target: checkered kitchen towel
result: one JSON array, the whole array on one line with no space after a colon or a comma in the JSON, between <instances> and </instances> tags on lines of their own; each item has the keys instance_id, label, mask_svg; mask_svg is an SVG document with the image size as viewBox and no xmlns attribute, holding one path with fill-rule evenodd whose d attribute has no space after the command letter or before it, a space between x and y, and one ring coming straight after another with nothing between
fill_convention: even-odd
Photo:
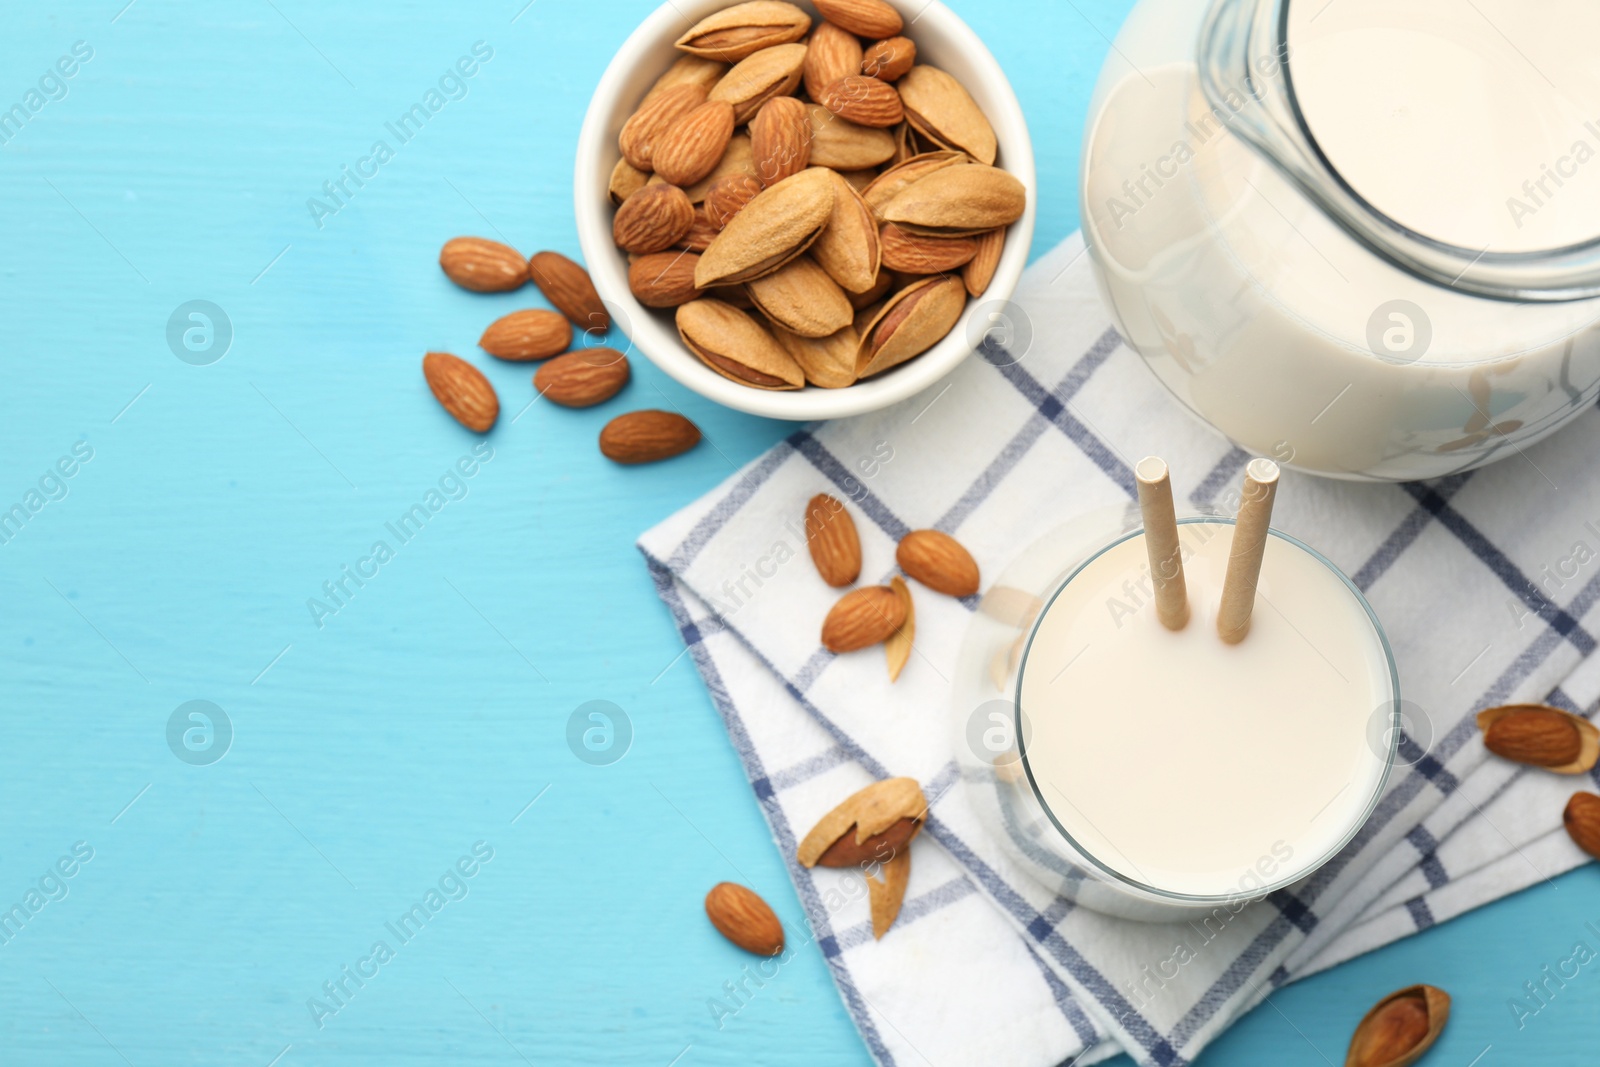
<instances>
[{"instance_id":1,"label":"checkered kitchen towel","mask_svg":"<svg viewBox=\"0 0 1600 1067\"><path fill-rule=\"evenodd\" d=\"M876 415L804 429L641 538L640 547L729 731L845 1002L877 1062L1044 1065L1093 1062L1124 1049L1142 1064L1186 1065L1230 1022L1283 984L1571 868L1584 859L1559 828L1571 781L1486 759L1471 715L1499 702L1543 701L1590 713L1600 698L1600 670L1589 668L1600 624L1600 416L1589 413L1553 440L1480 471L1424 484L1369 485L1284 475L1274 524L1318 547L1355 579L1384 621L1398 660L1403 693L1425 713L1374 816L1347 850L1302 883L1246 908L1222 928L1134 923L1101 916L1050 894L1016 871L978 825L953 764L947 671L971 616L972 604L916 590L918 653L892 687L879 652L835 657L818 647L819 624L837 595L815 577L799 524L806 500L824 490L849 501L864 541L864 582L888 579L897 540L911 528L936 527L959 537L991 578L1037 538L1078 514L1134 499L1133 459L1159 453L1194 505L1211 505L1239 480L1248 457L1188 416L1117 337L1097 296L1080 237L1073 237L1029 269L1014 300L1032 323L1033 343L1012 353L993 346L930 391ZM913 775L934 801L900 920L881 943L873 941L859 872L801 869L793 860L797 838L841 798L872 779Z\"/></svg>"}]
</instances>

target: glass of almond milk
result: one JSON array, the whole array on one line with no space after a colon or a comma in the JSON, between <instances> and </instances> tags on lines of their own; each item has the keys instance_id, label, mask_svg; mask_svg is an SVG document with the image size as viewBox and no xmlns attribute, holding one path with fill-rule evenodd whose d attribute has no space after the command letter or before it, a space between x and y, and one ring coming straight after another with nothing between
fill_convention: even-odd
<instances>
[{"instance_id":1,"label":"glass of almond milk","mask_svg":"<svg viewBox=\"0 0 1600 1067\"><path fill-rule=\"evenodd\" d=\"M1176 518L1190 615L1177 631L1158 619L1145 535L1136 509L1088 515L1039 542L1013 564L985 597L960 653L956 676L957 757L978 814L1017 868L1050 889L1100 912L1162 922L1256 898L1307 877L1353 839L1377 803L1395 757L1400 710L1397 673L1387 640L1371 608L1349 579L1314 549L1275 529L1267 539L1248 638L1232 645L1218 639L1217 618L1235 524L1223 515L1182 515Z\"/></svg>"},{"instance_id":2,"label":"glass of almond milk","mask_svg":"<svg viewBox=\"0 0 1600 1067\"><path fill-rule=\"evenodd\" d=\"M1600 5L1590 0L1477 0L1140 0L1102 71L1086 129L1081 190L1082 225L1102 289L1125 339L1187 407L1245 449L1311 473L1362 480L1406 480L1440 476L1518 454L1593 406L1600 391L1600 187Z\"/></svg>"}]
</instances>

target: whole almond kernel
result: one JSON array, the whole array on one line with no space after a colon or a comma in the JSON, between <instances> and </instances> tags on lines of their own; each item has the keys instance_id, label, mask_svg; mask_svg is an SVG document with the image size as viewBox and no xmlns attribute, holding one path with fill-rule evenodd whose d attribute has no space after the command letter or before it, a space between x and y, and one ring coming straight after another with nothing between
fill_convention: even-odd
<instances>
[{"instance_id":1,"label":"whole almond kernel","mask_svg":"<svg viewBox=\"0 0 1600 1067\"><path fill-rule=\"evenodd\" d=\"M527 280L527 261L515 250L504 244L479 237L459 237L447 241L441 250L439 262L443 271L452 281L466 289L479 292L503 292L520 288Z\"/></svg>"},{"instance_id":2,"label":"whole almond kernel","mask_svg":"<svg viewBox=\"0 0 1600 1067\"><path fill-rule=\"evenodd\" d=\"M754 174L742 173L726 175L713 182L707 193L704 206L708 220L719 232L763 190L763 183Z\"/></svg>"},{"instance_id":3,"label":"whole almond kernel","mask_svg":"<svg viewBox=\"0 0 1600 1067\"><path fill-rule=\"evenodd\" d=\"M1408 1067L1419 1059L1435 1042L1448 1020L1450 1005L1450 995L1434 986L1417 985L1396 992L1382 999L1363 1018L1356 1028L1347 1054L1346 1067Z\"/></svg>"},{"instance_id":4,"label":"whole almond kernel","mask_svg":"<svg viewBox=\"0 0 1600 1067\"><path fill-rule=\"evenodd\" d=\"M805 515L805 528L809 552L819 574L827 585L837 588L848 586L858 579L862 565L862 551L857 529L849 512L843 503L829 494L818 494L809 501Z\"/></svg>"},{"instance_id":5,"label":"whole almond kernel","mask_svg":"<svg viewBox=\"0 0 1600 1067\"><path fill-rule=\"evenodd\" d=\"M449 353L431 352L425 355L423 362L424 374L431 391L443 408L463 426L478 433L485 433L494 425L499 413L498 398L492 386L481 372L465 361Z\"/></svg>"},{"instance_id":6,"label":"whole almond kernel","mask_svg":"<svg viewBox=\"0 0 1600 1067\"><path fill-rule=\"evenodd\" d=\"M541 251L530 258L528 265L529 276L545 297L572 323L585 332L605 333L610 327L610 317L587 271L568 257L554 251Z\"/></svg>"},{"instance_id":7,"label":"whole almond kernel","mask_svg":"<svg viewBox=\"0 0 1600 1067\"><path fill-rule=\"evenodd\" d=\"M624 159L633 167L646 172L653 171L653 153L659 136L678 119L707 100L708 90L697 84L685 83L672 86L647 99L626 122L619 133L618 143Z\"/></svg>"},{"instance_id":8,"label":"whole almond kernel","mask_svg":"<svg viewBox=\"0 0 1600 1067\"><path fill-rule=\"evenodd\" d=\"M905 849L921 829L921 820L903 816L884 831L857 842L854 834L846 833L824 852L816 862L817 866L829 868L859 867L864 864L888 862Z\"/></svg>"},{"instance_id":9,"label":"whole almond kernel","mask_svg":"<svg viewBox=\"0 0 1600 1067\"><path fill-rule=\"evenodd\" d=\"M653 168L668 183L682 187L691 186L710 174L721 160L731 140L734 128L734 114L732 105L722 100L709 100L675 119L657 138L653 150Z\"/></svg>"},{"instance_id":10,"label":"whole almond kernel","mask_svg":"<svg viewBox=\"0 0 1600 1067\"><path fill-rule=\"evenodd\" d=\"M876 42L865 50L860 68L862 74L887 82L894 82L904 76L914 66L916 57L916 46L908 37L898 36Z\"/></svg>"},{"instance_id":11,"label":"whole almond kernel","mask_svg":"<svg viewBox=\"0 0 1600 1067\"><path fill-rule=\"evenodd\" d=\"M711 221L705 208L701 205L695 208L694 219L689 230L675 247L679 250L699 254L708 249L720 231Z\"/></svg>"},{"instance_id":12,"label":"whole almond kernel","mask_svg":"<svg viewBox=\"0 0 1600 1067\"><path fill-rule=\"evenodd\" d=\"M572 340L572 324L558 312L541 309L526 309L509 314L497 320L486 329L478 344L489 354L503 360L521 362L547 359L566 351Z\"/></svg>"},{"instance_id":13,"label":"whole almond kernel","mask_svg":"<svg viewBox=\"0 0 1600 1067\"><path fill-rule=\"evenodd\" d=\"M676 47L697 56L722 62L737 62L760 50L802 39L810 27L811 19L805 12L792 4L767 0L756 0L721 10L701 20L677 40Z\"/></svg>"},{"instance_id":14,"label":"whole almond kernel","mask_svg":"<svg viewBox=\"0 0 1600 1067\"><path fill-rule=\"evenodd\" d=\"M892 851L905 852L905 846L919 832L926 817L929 805L917 781L907 776L878 781L856 792L825 814L805 836L797 846L797 860L808 869L820 865L826 856L837 858L852 850L872 856L880 845L894 841ZM909 834L904 829L909 822ZM837 847L848 841L843 849Z\"/></svg>"},{"instance_id":15,"label":"whole almond kernel","mask_svg":"<svg viewBox=\"0 0 1600 1067\"><path fill-rule=\"evenodd\" d=\"M883 0L818 0L815 6L823 18L860 37L875 39L891 37L900 33L904 27L903 19L893 6Z\"/></svg>"},{"instance_id":16,"label":"whole almond kernel","mask_svg":"<svg viewBox=\"0 0 1600 1067\"><path fill-rule=\"evenodd\" d=\"M841 79L828 87L818 102L836 116L865 127L884 128L896 126L905 118L900 96L893 85L873 77L856 74Z\"/></svg>"},{"instance_id":17,"label":"whole almond kernel","mask_svg":"<svg viewBox=\"0 0 1600 1067\"><path fill-rule=\"evenodd\" d=\"M885 586L874 586L855 590L847 594L836 603L824 621L821 634L821 644L830 651L837 653L856 651L882 642L897 630L904 621L905 607L893 590Z\"/></svg>"},{"instance_id":18,"label":"whole almond kernel","mask_svg":"<svg viewBox=\"0 0 1600 1067\"><path fill-rule=\"evenodd\" d=\"M1587 720L1559 709L1542 705L1510 705L1485 710L1477 715L1477 722L1484 735L1484 746L1492 753L1519 763L1541 767L1560 773L1583 773L1593 768L1600 753L1600 732Z\"/></svg>"},{"instance_id":19,"label":"whole almond kernel","mask_svg":"<svg viewBox=\"0 0 1600 1067\"><path fill-rule=\"evenodd\" d=\"M957 238L930 237L912 233L893 223L887 223L880 230L881 265L892 270L925 275L953 271L963 266L976 257L979 247L976 239L967 237Z\"/></svg>"},{"instance_id":20,"label":"whole almond kernel","mask_svg":"<svg viewBox=\"0 0 1600 1067\"><path fill-rule=\"evenodd\" d=\"M964 597L977 594L980 584L979 567L969 552L953 538L939 530L914 530L901 540L896 553L897 562L907 575L934 590L955 597Z\"/></svg>"},{"instance_id":21,"label":"whole almond kernel","mask_svg":"<svg viewBox=\"0 0 1600 1067\"><path fill-rule=\"evenodd\" d=\"M818 99L826 88L841 78L862 72L864 57L862 45L855 35L830 22L824 21L814 31L809 40L803 75L806 92L814 100Z\"/></svg>"},{"instance_id":22,"label":"whole almond kernel","mask_svg":"<svg viewBox=\"0 0 1600 1067\"><path fill-rule=\"evenodd\" d=\"M642 255L666 250L679 242L693 226L695 212L694 206L682 189L669 184L660 183L645 186L628 199L618 210L614 219L613 232L615 243L624 251Z\"/></svg>"},{"instance_id":23,"label":"whole almond kernel","mask_svg":"<svg viewBox=\"0 0 1600 1067\"><path fill-rule=\"evenodd\" d=\"M700 257L694 253L668 251L639 257L629 267L629 289L644 306L655 308L674 308L698 298L704 294L694 286L694 273Z\"/></svg>"},{"instance_id":24,"label":"whole almond kernel","mask_svg":"<svg viewBox=\"0 0 1600 1067\"><path fill-rule=\"evenodd\" d=\"M690 420L676 413L648 409L626 413L611 420L601 432L599 442L601 453L618 464L635 465L656 462L677 456L691 450L701 439L701 432Z\"/></svg>"},{"instance_id":25,"label":"whole almond kernel","mask_svg":"<svg viewBox=\"0 0 1600 1067\"><path fill-rule=\"evenodd\" d=\"M1581 849L1592 857L1600 859L1600 795L1587 792L1576 792L1570 799L1563 812L1563 824L1570 837Z\"/></svg>"},{"instance_id":26,"label":"whole almond kernel","mask_svg":"<svg viewBox=\"0 0 1600 1067\"><path fill-rule=\"evenodd\" d=\"M555 358L542 365L532 380L537 392L558 405L574 408L584 408L594 406L612 398L626 385L631 376L631 369L625 355L612 349L598 347L578 350Z\"/></svg>"},{"instance_id":27,"label":"whole almond kernel","mask_svg":"<svg viewBox=\"0 0 1600 1067\"><path fill-rule=\"evenodd\" d=\"M706 914L715 928L732 943L754 954L765 956L777 956L783 952L785 941L782 926L774 912L761 897L746 887L725 881L713 887L705 898Z\"/></svg>"},{"instance_id":28,"label":"whole almond kernel","mask_svg":"<svg viewBox=\"0 0 1600 1067\"><path fill-rule=\"evenodd\" d=\"M804 104L792 97L776 97L764 103L750 123L751 142L756 175L762 184L770 186L805 169L809 163L811 136L810 120Z\"/></svg>"}]
</instances>

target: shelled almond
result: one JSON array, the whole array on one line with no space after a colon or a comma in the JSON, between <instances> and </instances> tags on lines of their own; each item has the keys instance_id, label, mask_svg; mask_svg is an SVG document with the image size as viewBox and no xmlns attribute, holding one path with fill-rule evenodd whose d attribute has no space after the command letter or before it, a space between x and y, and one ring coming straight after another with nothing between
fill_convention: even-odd
<instances>
[{"instance_id":1,"label":"shelled almond","mask_svg":"<svg viewBox=\"0 0 1600 1067\"><path fill-rule=\"evenodd\" d=\"M999 144L989 120L964 86L946 71L918 62L916 44L897 9L885 0L822 0L819 21L784 0L756 0L720 10L688 28L675 43L683 55L659 77L619 133L620 160L609 182L616 245L631 256L629 279L634 295L649 308L674 309L685 346L722 377L760 389L844 388L913 360L941 342L994 280L1008 230L1026 211L1028 195L1022 183L998 166ZM657 259L671 252L699 257L690 261Z\"/></svg>"}]
</instances>

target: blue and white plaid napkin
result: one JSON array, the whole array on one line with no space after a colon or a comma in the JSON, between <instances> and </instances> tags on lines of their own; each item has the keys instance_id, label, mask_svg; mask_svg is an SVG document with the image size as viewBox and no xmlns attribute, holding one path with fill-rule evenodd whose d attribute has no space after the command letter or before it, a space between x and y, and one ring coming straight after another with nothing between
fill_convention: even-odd
<instances>
[{"instance_id":1,"label":"blue and white plaid napkin","mask_svg":"<svg viewBox=\"0 0 1600 1067\"><path fill-rule=\"evenodd\" d=\"M847 500L863 537L863 582L888 580L898 539L911 528L937 527L961 539L992 579L1026 546L1073 516L1134 498L1133 461L1149 453L1168 458L1176 487L1196 505L1213 504L1238 482L1247 456L1186 414L1118 338L1098 297L1077 235L1032 266L1013 300L1030 324L1007 350L991 343L945 382L887 412L802 430L642 537L640 548L726 724L841 994L875 1060L882 1064L1089 1064L1124 1049L1142 1064L1186 1065L1229 1023L1284 984L1567 870L1585 860L1559 827L1566 796L1593 783L1486 760L1472 713L1502 702L1541 701L1592 714L1600 697L1595 640L1600 614L1600 415L1587 414L1556 438L1483 470L1416 485L1363 485L1285 474L1273 523L1319 548L1355 579L1385 623L1417 725L1379 808L1353 844L1309 879L1243 910L1223 926L1135 924L1080 909L1028 881L984 835L955 772L948 672L973 607L915 586L917 654L892 686L879 650L835 657L818 646L820 622L838 594L818 579L804 548L803 506L818 491ZM899 922L874 943L859 872L803 869L793 861L797 841L825 811L866 782L894 774L917 777L933 804Z\"/></svg>"}]
</instances>

